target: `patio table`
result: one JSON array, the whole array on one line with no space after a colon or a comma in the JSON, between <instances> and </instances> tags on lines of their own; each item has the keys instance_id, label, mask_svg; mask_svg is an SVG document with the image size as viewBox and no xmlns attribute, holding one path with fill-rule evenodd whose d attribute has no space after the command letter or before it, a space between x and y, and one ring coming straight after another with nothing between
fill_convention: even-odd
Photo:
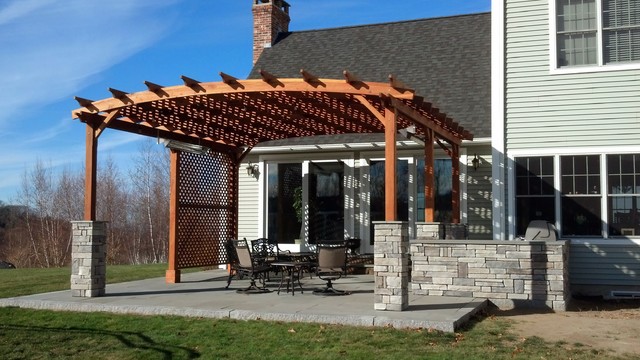
<instances>
[{"instance_id":1,"label":"patio table","mask_svg":"<svg viewBox=\"0 0 640 360\"><path fill-rule=\"evenodd\" d=\"M278 296L282 288L286 283L286 291L288 294L290 286L293 297L295 294L295 287L296 279L301 294L303 290L300 280L303 269L309 268L315 264L308 262L284 261L272 262L271 266L280 268L281 272L281 281L277 290Z\"/></svg>"}]
</instances>

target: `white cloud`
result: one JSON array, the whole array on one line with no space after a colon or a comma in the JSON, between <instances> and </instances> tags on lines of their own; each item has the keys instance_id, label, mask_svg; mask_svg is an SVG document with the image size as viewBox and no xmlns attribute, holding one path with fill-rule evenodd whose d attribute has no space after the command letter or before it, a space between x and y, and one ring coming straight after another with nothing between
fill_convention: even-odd
<instances>
[{"instance_id":1,"label":"white cloud","mask_svg":"<svg viewBox=\"0 0 640 360\"><path fill-rule=\"evenodd\" d=\"M81 88L87 86L96 75L159 40L171 25L160 13L176 1L126 0L94 1L78 0L53 1L46 0L9 0L8 4L0 9L0 48L4 49L0 60L0 106L0 129L17 114L30 107L42 106L64 98L69 98Z\"/></svg>"}]
</instances>

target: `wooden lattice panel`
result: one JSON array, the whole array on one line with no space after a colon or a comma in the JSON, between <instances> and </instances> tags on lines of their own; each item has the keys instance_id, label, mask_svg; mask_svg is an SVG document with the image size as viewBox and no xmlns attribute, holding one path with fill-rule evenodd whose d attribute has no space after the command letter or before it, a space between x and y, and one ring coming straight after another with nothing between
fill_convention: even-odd
<instances>
[{"instance_id":1,"label":"wooden lattice panel","mask_svg":"<svg viewBox=\"0 0 640 360\"><path fill-rule=\"evenodd\" d=\"M224 245L226 240L236 238L237 200L237 166L231 156L221 153L211 153L203 155L187 153L182 153L179 160L178 199L176 249L176 269L195 267L220 265L228 263L228 257Z\"/></svg>"}]
</instances>

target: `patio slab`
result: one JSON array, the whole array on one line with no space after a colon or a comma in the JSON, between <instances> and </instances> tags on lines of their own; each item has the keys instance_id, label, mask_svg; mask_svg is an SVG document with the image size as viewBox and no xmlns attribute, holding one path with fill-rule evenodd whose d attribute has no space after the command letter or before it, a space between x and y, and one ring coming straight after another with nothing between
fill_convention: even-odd
<instances>
[{"instance_id":1,"label":"patio slab","mask_svg":"<svg viewBox=\"0 0 640 360\"><path fill-rule=\"evenodd\" d=\"M280 276L273 276L273 281L268 282L268 287L273 292L261 294L242 294L234 291L248 286L248 280L233 280L229 289L225 289L227 276L224 269L182 274L182 282L178 284L166 284L164 277L107 285L105 296L92 298L71 297L71 290L0 299L0 306L65 311L92 312L108 312L126 314L155 315L167 315L248 320L267 320L291 322L304 322L366 326L390 326L396 328L430 328L447 332L455 332L476 313L488 305L487 299L410 295L409 309L401 312L374 310L374 279L372 275L350 275L335 282L335 288L352 292L347 296L324 297L312 295L312 290L323 286L324 282L316 277L303 279L304 294L297 292L294 296L287 292L276 293Z\"/></svg>"}]
</instances>

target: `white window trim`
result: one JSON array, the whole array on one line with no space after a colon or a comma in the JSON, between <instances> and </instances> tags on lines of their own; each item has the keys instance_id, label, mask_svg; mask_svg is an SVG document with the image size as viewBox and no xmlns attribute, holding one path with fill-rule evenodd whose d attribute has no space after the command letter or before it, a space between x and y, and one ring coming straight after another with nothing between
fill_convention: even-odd
<instances>
[{"instance_id":1,"label":"white window trim","mask_svg":"<svg viewBox=\"0 0 640 360\"><path fill-rule=\"evenodd\" d=\"M603 64L603 56L602 51L603 47L602 32L602 4L601 0L596 0L597 22L598 29L597 36L597 42L598 46L597 53L598 65L593 65L558 67L557 40L557 31L556 0L549 0L549 21L550 27L549 40L549 66L551 74L572 74L591 73L640 69L640 63Z\"/></svg>"},{"instance_id":2,"label":"white window trim","mask_svg":"<svg viewBox=\"0 0 640 360\"><path fill-rule=\"evenodd\" d=\"M640 153L640 146L634 147L611 147L589 148L540 149L533 153L529 150L524 150L512 151L507 155L508 161L508 200L509 204L508 217L509 240L514 240L515 236L515 204L516 200L515 191L515 157L554 156L554 183L555 189L560 189L560 164L559 157L562 156L574 155L578 156L587 155L600 155L601 177L601 189L606 190L608 178L605 165L606 161L605 156L615 154L635 154ZM631 243L640 245L640 237L626 239L614 238L609 238L607 217L608 215L608 203L607 199L609 195L608 191L601 191L602 200L601 205L602 237L588 237L584 238L572 237L571 242L579 243L616 245L617 244L627 244ZM556 228L562 233L560 220L561 206L561 196L555 196Z\"/></svg>"},{"instance_id":3,"label":"white window trim","mask_svg":"<svg viewBox=\"0 0 640 360\"><path fill-rule=\"evenodd\" d=\"M355 175L355 161L353 153L346 153L341 153L297 154L259 155L259 165L260 171L266 175L262 176L259 185L259 196L258 203L260 211L258 215L258 225L259 237L266 237L268 233L266 217L268 212L267 203L267 188L268 184L267 167L267 163L302 163L303 203L306 207L308 203L308 184L309 162L321 162L342 161L345 165L345 181L350 182L351 186L346 187L344 195L345 197L345 203L344 216L345 236L351 236L355 237L355 202L349 206L347 199L354 199L355 195L354 177ZM307 245L308 231L308 226L303 224L305 230L303 242ZM302 220L306 222L307 218Z\"/></svg>"}]
</instances>

